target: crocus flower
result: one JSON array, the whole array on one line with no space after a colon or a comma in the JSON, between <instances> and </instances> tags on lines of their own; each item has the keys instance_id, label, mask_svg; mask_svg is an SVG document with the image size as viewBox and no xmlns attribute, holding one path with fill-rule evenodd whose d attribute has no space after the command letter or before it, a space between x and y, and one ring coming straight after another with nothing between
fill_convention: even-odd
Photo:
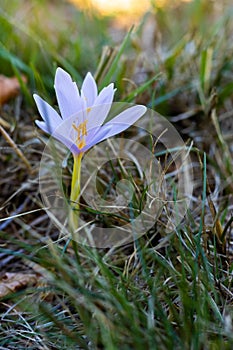
<instances>
[{"instance_id":1,"label":"crocus flower","mask_svg":"<svg viewBox=\"0 0 233 350\"><path fill-rule=\"evenodd\" d=\"M48 133L68 147L75 156L86 151L96 144L123 131L136 122L146 111L146 107L141 105L137 105L129 108L122 112L110 121L103 124L110 110L113 100L115 90L113 84L110 84L98 93L96 82L90 73L87 73L82 85L80 93L75 81L73 82L70 75L62 69L58 67L55 77L55 91L61 115L39 96L34 93L34 98L43 121L36 121L36 124L44 131Z\"/></svg>"},{"instance_id":2,"label":"crocus flower","mask_svg":"<svg viewBox=\"0 0 233 350\"><path fill-rule=\"evenodd\" d=\"M38 109L43 121L36 121L37 126L47 133L50 134L69 148L73 155L74 159L70 199L72 203L75 203L72 208L79 209L78 200L80 193L81 160L84 153L93 146L98 143L125 130L131 125L135 123L146 111L146 107L141 105L136 105L125 110L109 121L104 123L112 105L115 90L113 84L110 84L101 90L99 94L96 83L91 73L87 73L80 91L70 75L62 69L58 68L55 75L55 83L54 87L60 112L60 114L38 95L34 94L34 98ZM77 228L77 220L72 213L71 217L76 224L72 227Z\"/></svg>"}]
</instances>

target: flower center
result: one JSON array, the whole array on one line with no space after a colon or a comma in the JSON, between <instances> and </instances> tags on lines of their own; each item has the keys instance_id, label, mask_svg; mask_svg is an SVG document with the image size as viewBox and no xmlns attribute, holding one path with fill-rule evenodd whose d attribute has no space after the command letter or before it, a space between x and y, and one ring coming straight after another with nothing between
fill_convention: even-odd
<instances>
[{"instance_id":1,"label":"flower center","mask_svg":"<svg viewBox=\"0 0 233 350\"><path fill-rule=\"evenodd\" d=\"M87 136L87 128L86 123L87 125L87 120L85 120L85 121L81 123L77 126L73 123L72 126L77 133L77 137L75 142L78 148L81 149L86 145L86 142L84 136Z\"/></svg>"}]
</instances>

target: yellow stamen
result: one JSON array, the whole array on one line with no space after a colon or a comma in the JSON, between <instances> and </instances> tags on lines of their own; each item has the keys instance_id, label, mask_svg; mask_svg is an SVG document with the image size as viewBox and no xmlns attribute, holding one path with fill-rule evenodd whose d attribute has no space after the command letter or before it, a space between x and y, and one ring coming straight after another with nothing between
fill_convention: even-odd
<instances>
[{"instance_id":1,"label":"yellow stamen","mask_svg":"<svg viewBox=\"0 0 233 350\"><path fill-rule=\"evenodd\" d=\"M73 122L72 126L77 133L76 144L79 149L82 149L86 144L84 137L85 136L87 136L87 120L86 120L82 123L80 123L77 127Z\"/></svg>"},{"instance_id":2,"label":"yellow stamen","mask_svg":"<svg viewBox=\"0 0 233 350\"><path fill-rule=\"evenodd\" d=\"M82 140L78 143L76 143L78 148L81 150L86 144L86 142L84 139Z\"/></svg>"}]
</instances>

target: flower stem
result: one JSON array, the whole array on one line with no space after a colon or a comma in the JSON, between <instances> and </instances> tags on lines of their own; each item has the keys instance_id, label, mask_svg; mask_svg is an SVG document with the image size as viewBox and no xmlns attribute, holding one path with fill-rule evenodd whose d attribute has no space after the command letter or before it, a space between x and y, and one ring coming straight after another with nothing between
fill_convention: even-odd
<instances>
[{"instance_id":1,"label":"flower stem","mask_svg":"<svg viewBox=\"0 0 233 350\"><path fill-rule=\"evenodd\" d=\"M83 154L81 153L77 155L73 155L74 160L73 167L72 179L71 188L70 200L71 204L71 209L69 219L69 221L72 231L76 230L78 228L79 210L79 201L80 191L81 171L81 162Z\"/></svg>"}]
</instances>

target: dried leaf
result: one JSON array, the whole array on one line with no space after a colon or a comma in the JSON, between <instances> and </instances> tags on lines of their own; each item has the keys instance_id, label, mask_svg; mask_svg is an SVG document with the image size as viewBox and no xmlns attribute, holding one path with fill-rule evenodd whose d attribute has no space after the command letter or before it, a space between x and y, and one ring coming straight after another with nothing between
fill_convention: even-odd
<instances>
[{"instance_id":1,"label":"dried leaf","mask_svg":"<svg viewBox=\"0 0 233 350\"><path fill-rule=\"evenodd\" d=\"M7 102L10 99L18 95L20 91L20 84L17 78L18 77L12 77L10 78L3 75L0 75L0 106ZM26 83L26 77L22 75L21 77L23 82Z\"/></svg>"},{"instance_id":2,"label":"dried leaf","mask_svg":"<svg viewBox=\"0 0 233 350\"><path fill-rule=\"evenodd\" d=\"M37 282L38 278L39 277L34 274L14 273L5 273L1 279L0 280L0 298L1 298L13 292L15 292L21 289L22 289L28 285L33 285Z\"/></svg>"}]
</instances>

